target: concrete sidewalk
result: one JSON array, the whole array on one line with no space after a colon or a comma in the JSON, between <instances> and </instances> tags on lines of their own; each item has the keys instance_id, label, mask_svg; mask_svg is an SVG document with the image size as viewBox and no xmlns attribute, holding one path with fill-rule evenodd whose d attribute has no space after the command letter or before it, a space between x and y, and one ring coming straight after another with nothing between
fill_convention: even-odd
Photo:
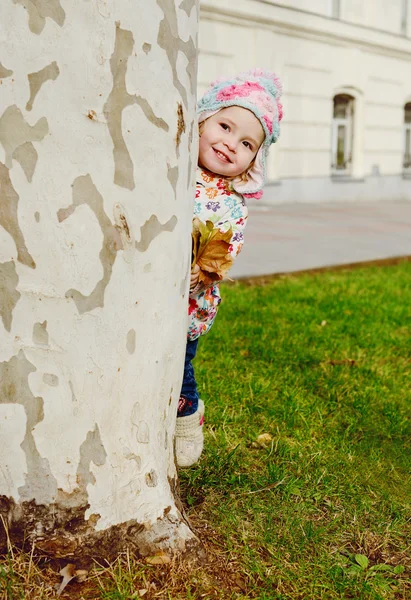
<instances>
[{"instance_id":1,"label":"concrete sidewalk","mask_svg":"<svg viewBox=\"0 0 411 600\"><path fill-rule=\"evenodd\" d=\"M275 206L255 205L249 208L249 216L245 234L245 243L241 252L229 274L233 279L289 272L411 255L411 202L379 202L377 203L358 203L284 204Z\"/></svg>"}]
</instances>

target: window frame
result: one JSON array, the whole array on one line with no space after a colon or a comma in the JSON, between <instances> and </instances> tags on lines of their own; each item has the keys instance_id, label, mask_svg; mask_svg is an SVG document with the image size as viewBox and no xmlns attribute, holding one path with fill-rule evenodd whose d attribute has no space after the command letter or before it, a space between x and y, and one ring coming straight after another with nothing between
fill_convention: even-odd
<instances>
[{"instance_id":1,"label":"window frame","mask_svg":"<svg viewBox=\"0 0 411 600\"><path fill-rule=\"evenodd\" d=\"M336 93L333 97L333 112L331 138L331 174L334 176L352 175L353 157L353 139L354 127L353 123L354 119L355 103L355 98L349 94L345 93ZM344 167L342 168L338 166L338 132L340 126L345 126L346 130L345 134L344 155ZM334 111L335 101L338 96L348 96L349 99L347 103L347 113L345 117L334 117Z\"/></svg>"},{"instance_id":2,"label":"window frame","mask_svg":"<svg viewBox=\"0 0 411 600\"><path fill-rule=\"evenodd\" d=\"M411 112L411 101L407 101L403 106L404 115L403 116L403 152L402 165L403 173L407 174L407 175L411 174L411 114L409 120L406 119L407 112L410 114ZM407 133L408 135L409 146L407 154ZM408 162L406 165L406 157L408 157ZM409 107L408 112L407 107Z\"/></svg>"}]
</instances>

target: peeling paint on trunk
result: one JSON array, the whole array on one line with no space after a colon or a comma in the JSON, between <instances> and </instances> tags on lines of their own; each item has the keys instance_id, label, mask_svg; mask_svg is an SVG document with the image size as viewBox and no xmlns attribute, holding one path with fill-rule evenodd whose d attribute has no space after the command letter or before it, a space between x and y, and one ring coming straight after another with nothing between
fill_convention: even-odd
<instances>
[{"instance_id":1,"label":"peeling paint on trunk","mask_svg":"<svg viewBox=\"0 0 411 600\"><path fill-rule=\"evenodd\" d=\"M34 269L36 265L26 246L24 237L18 222L18 207L19 197L12 184L9 174L9 170L4 164L0 162L0 224L11 236L15 243L17 251L17 260L23 264Z\"/></svg>"},{"instance_id":2,"label":"peeling paint on trunk","mask_svg":"<svg viewBox=\"0 0 411 600\"><path fill-rule=\"evenodd\" d=\"M59 488L57 498L58 505L65 508L74 509L80 507L83 509L89 507L87 486L96 484L96 480L90 468L92 462L97 466L101 466L105 464L107 458L107 454L102 442L100 433L97 423L93 430L88 432L85 440L80 447L80 458L76 474L77 487L71 492L65 492ZM91 515L88 520L95 527L100 517L101 516Z\"/></svg>"},{"instance_id":3,"label":"peeling paint on trunk","mask_svg":"<svg viewBox=\"0 0 411 600\"><path fill-rule=\"evenodd\" d=\"M30 91L30 97L26 105L26 110L31 111L35 99L41 87L45 82L50 80L54 80L58 77L59 73L59 69L56 62L54 61L48 65L41 70L37 72L31 73L28 76Z\"/></svg>"},{"instance_id":4,"label":"peeling paint on trunk","mask_svg":"<svg viewBox=\"0 0 411 600\"><path fill-rule=\"evenodd\" d=\"M177 15L174 2L170 2L167 0L156 0L158 5L164 13L164 18L160 24L158 39L158 45L166 51L173 74L173 81L174 85L180 94L187 109L188 107L188 99L186 90L179 78L177 72L177 63L178 53L181 52L186 56L188 62L186 70L189 77L191 94L194 95L196 87L196 48L192 37L186 43L179 37Z\"/></svg>"},{"instance_id":5,"label":"peeling paint on trunk","mask_svg":"<svg viewBox=\"0 0 411 600\"><path fill-rule=\"evenodd\" d=\"M175 198L176 198L177 190L177 186L179 174L179 168L178 166L172 167L169 165L167 165L168 168L167 177L173 189Z\"/></svg>"},{"instance_id":6,"label":"peeling paint on trunk","mask_svg":"<svg viewBox=\"0 0 411 600\"><path fill-rule=\"evenodd\" d=\"M22 168L28 181L31 182L34 174L35 168L37 163L38 155L36 150L31 142L27 142L17 148L13 153L12 158L18 162Z\"/></svg>"},{"instance_id":7,"label":"peeling paint on trunk","mask_svg":"<svg viewBox=\"0 0 411 600\"><path fill-rule=\"evenodd\" d=\"M5 160L6 167L11 168L13 154L17 148L27 144L32 146L31 142L36 141L42 141L48 132L48 126L47 119L43 116L34 126L30 126L24 119L23 115L16 105L7 108L0 119L0 140L5 150L6 155ZM31 163L32 159L32 152L26 159ZM25 162L25 157L20 154L21 159Z\"/></svg>"},{"instance_id":8,"label":"peeling paint on trunk","mask_svg":"<svg viewBox=\"0 0 411 600\"><path fill-rule=\"evenodd\" d=\"M179 149L182 134L185 132L186 128L184 117L184 112L181 103L178 103L177 108L177 122L176 145L176 153L178 158L180 154Z\"/></svg>"},{"instance_id":9,"label":"peeling paint on trunk","mask_svg":"<svg viewBox=\"0 0 411 600\"><path fill-rule=\"evenodd\" d=\"M49 338L47 330L47 320L42 323L38 322L34 324L33 329L33 343L41 345L48 345L49 342Z\"/></svg>"},{"instance_id":10,"label":"peeling paint on trunk","mask_svg":"<svg viewBox=\"0 0 411 600\"><path fill-rule=\"evenodd\" d=\"M1 61L0 64L0 79L6 78L12 75L13 73L13 71L8 69L2 65Z\"/></svg>"},{"instance_id":11,"label":"peeling paint on trunk","mask_svg":"<svg viewBox=\"0 0 411 600\"><path fill-rule=\"evenodd\" d=\"M11 328L13 311L21 295L17 288L19 279L15 267L14 261L10 261L5 263L0 263L0 313L5 329L10 332Z\"/></svg>"},{"instance_id":12,"label":"peeling paint on trunk","mask_svg":"<svg viewBox=\"0 0 411 600\"><path fill-rule=\"evenodd\" d=\"M43 31L46 18L49 18L55 21L60 27L63 26L65 18L65 12L61 6L60 0L13 0L14 4L20 4L27 10L29 19L29 27L32 32L38 35Z\"/></svg>"},{"instance_id":13,"label":"peeling paint on trunk","mask_svg":"<svg viewBox=\"0 0 411 600\"><path fill-rule=\"evenodd\" d=\"M48 385L52 387L57 387L59 384L59 377L53 374L46 373L44 374L43 375L43 382Z\"/></svg>"},{"instance_id":14,"label":"peeling paint on trunk","mask_svg":"<svg viewBox=\"0 0 411 600\"><path fill-rule=\"evenodd\" d=\"M134 167L123 136L122 127L122 112L128 106L138 104L148 120L156 126L168 131L168 125L163 119L156 117L147 100L139 96L131 95L127 92L126 83L127 62L132 53L134 45L134 39L131 31L121 29L119 23L116 23L116 35L115 48L110 61L111 70L113 78L113 86L104 108L104 114L106 118L109 131L112 138L114 147L113 152L115 169L114 174L114 183L120 186L131 190L135 189L134 174Z\"/></svg>"},{"instance_id":15,"label":"peeling paint on trunk","mask_svg":"<svg viewBox=\"0 0 411 600\"><path fill-rule=\"evenodd\" d=\"M37 502L46 504L54 501L57 493L57 486L56 481L50 470L48 461L40 456L35 444L33 433L36 425L44 419L43 407L43 399L39 397L34 397L30 389L28 381L29 375L37 369L26 358L24 352L20 351L18 355L13 357L7 362L0 363L0 403L21 404L24 408L27 419L25 436L21 446L26 455L27 471L25 478L25 485L19 488L20 500L24 501L33 499Z\"/></svg>"},{"instance_id":16,"label":"peeling paint on trunk","mask_svg":"<svg viewBox=\"0 0 411 600\"><path fill-rule=\"evenodd\" d=\"M137 468L138 472L139 470L140 472L142 465L141 457L132 452L131 451L128 447L123 447L123 455L127 460L131 460L135 461Z\"/></svg>"},{"instance_id":17,"label":"peeling paint on trunk","mask_svg":"<svg viewBox=\"0 0 411 600\"><path fill-rule=\"evenodd\" d=\"M191 11L196 5L197 3L197 0L184 0L180 3L179 7L180 9L185 11L188 17L189 15L190 17Z\"/></svg>"},{"instance_id":18,"label":"peeling paint on trunk","mask_svg":"<svg viewBox=\"0 0 411 600\"><path fill-rule=\"evenodd\" d=\"M120 237L119 246L123 251L123 257L126 262L132 263L135 252L135 240L129 224L130 220L123 205L116 203L113 210L115 225Z\"/></svg>"},{"instance_id":19,"label":"peeling paint on trunk","mask_svg":"<svg viewBox=\"0 0 411 600\"><path fill-rule=\"evenodd\" d=\"M90 471L90 465L92 461L97 466L105 464L107 455L102 442L98 426L96 423L94 430L89 432L88 433L85 441L80 448L80 461L77 472L79 486L86 491L88 483L94 485L96 481L94 476Z\"/></svg>"},{"instance_id":20,"label":"peeling paint on trunk","mask_svg":"<svg viewBox=\"0 0 411 600\"><path fill-rule=\"evenodd\" d=\"M132 329L128 331L127 336L127 340L126 344L127 350L130 354L134 354L136 346L136 333L134 329Z\"/></svg>"},{"instance_id":21,"label":"peeling paint on trunk","mask_svg":"<svg viewBox=\"0 0 411 600\"><path fill-rule=\"evenodd\" d=\"M136 249L140 252L145 252L148 248L151 243L158 235L164 231L171 232L173 231L177 223L177 219L175 215L172 217L163 225L160 223L156 215L152 215L148 221L146 221L144 225L140 228L141 236L140 241L135 243Z\"/></svg>"},{"instance_id":22,"label":"peeling paint on trunk","mask_svg":"<svg viewBox=\"0 0 411 600\"><path fill-rule=\"evenodd\" d=\"M135 102L142 110L146 118L150 122L155 126L167 132L169 131L169 127L167 123L163 119L158 117L154 114L153 110L150 105L146 99L139 96L135 96Z\"/></svg>"},{"instance_id":23,"label":"peeling paint on trunk","mask_svg":"<svg viewBox=\"0 0 411 600\"><path fill-rule=\"evenodd\" d=\"M156 487L158 484L158 478L156 472L153 470L152 470L148 473L147 473L145 477L146 481L146 485L149 487Z\"/></svg>"},{"instance_id":24,"label":"peeling paint on trunk","mask_svg":"<svg viewBox=\"0 0 411 600\"><path fill-rule=\"evenodd\" d=\"M91 179L90 174L76 179L73 184L73 203L67 208L58 210L58 219L60 223L71 215L77 207L83 204L87 204L95 214L103 234L103 246L99 255L101 263L103 267L103 277L97 284L89 296L85 296L77 290L71 289L66 292L66 297L73 299L80 314L104 306L104 293L106 288L109 283L119 244L119 237L117 232L104 210L104 206L103 199Z\"/></svg>"}]
</instances>

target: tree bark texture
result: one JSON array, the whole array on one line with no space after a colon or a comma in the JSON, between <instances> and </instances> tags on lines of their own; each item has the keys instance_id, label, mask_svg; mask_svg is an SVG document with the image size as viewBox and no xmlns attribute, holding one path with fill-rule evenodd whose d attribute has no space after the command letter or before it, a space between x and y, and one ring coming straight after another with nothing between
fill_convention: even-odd
<instances>
[{"instance_id":1,"label":"tree bark texture","mask_svg":"<svg viewBox=\"0 0 411 600\"><path fill-rule=\"evenodd\" d=\"M186 317L195 154L196 43L198 19L198 0L9 0L1 4L0 119L0 509L13 542L24 538L43 552L59 557L111 556L128 545L144 556L161 549L183 551L196 540L176 505L174 490L177 481L173 444L176 409L181 382L187 323Z\"/></svg>"}]
</instances>

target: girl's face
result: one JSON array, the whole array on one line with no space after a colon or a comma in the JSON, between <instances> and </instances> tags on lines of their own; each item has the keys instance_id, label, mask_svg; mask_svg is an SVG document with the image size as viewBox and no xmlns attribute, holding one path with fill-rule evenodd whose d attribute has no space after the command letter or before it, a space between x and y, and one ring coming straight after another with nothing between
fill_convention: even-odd
<instances>
[{"instance_id":1,"label":"girl's face","mask_svg":"<svg viewBox=\"0 0 411 600\"><path fill-rule=\"evenodd\" d=\"M265 137L264 131L259 121L252 112L242 107L232 106L221 110L209 118L204 122L199 142L199 154L198 165L214 173L227 177L235 177L245 172L255 157L257 152Z\"/></svg>"}]
</instances>

